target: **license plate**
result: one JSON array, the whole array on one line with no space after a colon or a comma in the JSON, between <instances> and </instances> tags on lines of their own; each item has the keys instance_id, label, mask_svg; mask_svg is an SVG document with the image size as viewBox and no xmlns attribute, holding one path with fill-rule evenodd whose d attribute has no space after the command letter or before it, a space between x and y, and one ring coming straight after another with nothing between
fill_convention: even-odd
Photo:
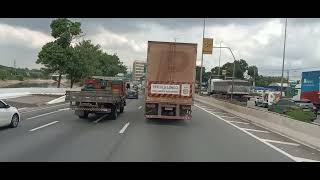
<instances>
[{"instance_id":1,"label":"license plate","mask_svg":"<svg viewBox=\"0 0 320 180\"><path fill-rule=\"evenodd\" d=\"M171 107L165 107L165 110L173 110L173 108Z\"/></svg>"}]
</instances>

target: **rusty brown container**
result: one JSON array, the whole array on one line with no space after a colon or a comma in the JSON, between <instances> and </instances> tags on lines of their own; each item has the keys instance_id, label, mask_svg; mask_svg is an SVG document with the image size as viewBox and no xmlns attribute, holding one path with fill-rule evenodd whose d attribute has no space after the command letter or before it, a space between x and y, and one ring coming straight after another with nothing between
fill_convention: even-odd
<instances>
[{"instance_id":1,"label":"rusty brown container","mask_svg":"<svg viewBox=\"0 0 320 180\"><path fill-rule=\"evenodd\" d=\"M163 42L149 41L148 44L147 63L146 86L145 92L146 112L146 118L153 118L176 119L191 119L191 106L193 102L193 98L195 83L195 77L197 50L197 44L189 43ZM148 103L150 107L157 106L157 113L153 113L152 115L148 115L147 109ZM173 107L176 112L172 113L168 112L171 110L162 110L166 113L161 113L161 109L171 109L168 107ZM181 113L183 108L190 108L190 113L185 114Z\"/></svg>"}]
</instances>

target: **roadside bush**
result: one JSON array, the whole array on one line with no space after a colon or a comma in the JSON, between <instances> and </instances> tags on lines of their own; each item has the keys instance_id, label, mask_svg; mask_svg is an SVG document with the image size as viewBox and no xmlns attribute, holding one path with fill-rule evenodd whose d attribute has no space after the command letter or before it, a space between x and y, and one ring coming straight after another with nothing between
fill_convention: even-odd
<instances>
[{"instance_id":1,"label":"roadside bush","mask_svg":"<svg viewBox=\"0 0 320 180\"><path fill-rule=\"evenodd\" d=\"M16 76L16 77L19 81L23 81L24 79L24 77L19 75L20 76Z\"/></svg>"},{"instance_id":2,"label":"roadside bush","mask_svg":"<svg viewBox=\"0 0 320 180\"><path fill-rule=\"evenodd\" d=\"M309 123L314 121L315 117L316 118L314 113L311 111L303 111L303 110L299 108L300 109L294 109L287 112L286 115L294 119L305 122L309 122Z\"/></svg>"}]
</instances>

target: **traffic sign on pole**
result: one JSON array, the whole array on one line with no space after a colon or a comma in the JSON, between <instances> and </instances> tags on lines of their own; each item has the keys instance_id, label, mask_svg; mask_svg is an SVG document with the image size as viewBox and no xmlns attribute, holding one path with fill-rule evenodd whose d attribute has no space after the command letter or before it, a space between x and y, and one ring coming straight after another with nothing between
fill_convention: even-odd
<instances>
[{"instance_id":1,"label":"traffic sign on pole","mask_svg":"<svg viewBox=\"0 0 320 180\"><path fill-rule=\"evenodd\" d=\"M203 38L203 54L212 54L213 44L213 38Z\"/></svg>"}]
</instances>

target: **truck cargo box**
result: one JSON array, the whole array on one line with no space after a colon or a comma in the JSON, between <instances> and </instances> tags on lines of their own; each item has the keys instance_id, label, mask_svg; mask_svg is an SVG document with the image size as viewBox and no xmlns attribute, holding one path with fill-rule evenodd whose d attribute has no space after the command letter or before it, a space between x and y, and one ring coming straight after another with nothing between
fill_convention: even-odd
<instances>
[{"instance_id":1,"label":"truck cargo box","mask_svg":"<svg viewBox=\"0 0 320 180\"><path fill-rule=\"evenodd\" d=\"M187 119L191 118L191 106L193 102L193 97L195 81L195 75L197 51L197 44L181 43L148 41L147 69L145 93L146 109L146 117L149 118L183 119ZM148 110L156 108L157 112L150 113ZM188 115L184 114L185 110L188 110L189 114Z\"/></svg>"},{"instance_id":2,"label":"truck cargo box","mask_svg":"<svg viewBox=\"0 0 320 180\"><path fill-rule=\"evenodd\" d=\"M301 92L301 99L306 99L310 100L315 104L320 104L319 94L320 86L320 82L319 84L320 78L320 71L310 71L308 72L304 72L302 73Z\"/></svg>"}]
</instances>

